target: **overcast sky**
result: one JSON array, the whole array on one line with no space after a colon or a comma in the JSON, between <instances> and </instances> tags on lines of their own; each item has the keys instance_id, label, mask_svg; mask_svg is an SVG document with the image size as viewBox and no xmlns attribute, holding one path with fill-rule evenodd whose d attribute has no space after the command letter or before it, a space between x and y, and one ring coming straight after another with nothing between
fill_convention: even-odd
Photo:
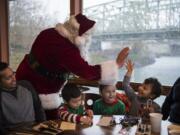
<instances>
[{"instance_id":1,"label":"overcast sky","mask_svg":"<svg viewBox=\"0 0 180 135\"><path fill-rule=\"evenodd\" d=\"M57 17L58 17L59 21L61 22L65 20L69 15L69 10L70 10L69 8L70 0L39 0L37 1L42 1L43 4L45 4L43 5L47 7L47 10L43 12L46 12L51 15ZM83 3L83 8L85 8L100 4L105 3L110 1L114 1L112 0L84 0Z\"/></svg>"},{"instance_id":2,"label":"overcast sky","mask_svg":"<svg viewBox=\"0 0 180 135\"><path fill-rule=\"evenodd\" d=\"M89 7L100 4L112 1L115 1L113 0L83 0L83 7L85 8Z\"/></svg>"}]
</instances>

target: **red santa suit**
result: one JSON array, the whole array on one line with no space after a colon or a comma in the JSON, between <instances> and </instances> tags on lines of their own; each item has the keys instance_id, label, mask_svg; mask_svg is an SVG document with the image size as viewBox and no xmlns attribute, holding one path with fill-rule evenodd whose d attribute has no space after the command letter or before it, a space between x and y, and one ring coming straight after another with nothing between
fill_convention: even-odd
<instances>
[{"instance_id":1,"label":"red santa suit","mask_svg":"<svg viewBox=\"0 0 180 135\"><path fill-rule=\"evenodd\" d=\"M118 75L118 67L115 61L108 61L98 65L89 65L87 61L82 58L80 50L78 46L83 45L82 41L85 42L85 36L87 36L85 33L92 28L95 23L94 21L90 20L83 15L79 14L70 19L69 21L64 24L59 24L54 28L50 28L43 31L38 35L33 44L30 54L25 55L24 59L20 64L17 70L16 75L17 80L26 80L30 81L35 88L38 93L42 103L43 108L46 110L47 116L50 120L51 119L57 118L57 109L61 103L59 96L60 89L61 89L65 81L65 80L54 77L50 77L40 73L36 68L34 68L29 58L31 54L35 60L39 65L45 69L50 73L54 73L56 75L68 73L73 73L76 75L88 80L97 80L104 84L113 84L116 82ZM78 31L78 36L76 35ZM68 28L71 27L71 29Z\"/></svg>"}]
</instances>

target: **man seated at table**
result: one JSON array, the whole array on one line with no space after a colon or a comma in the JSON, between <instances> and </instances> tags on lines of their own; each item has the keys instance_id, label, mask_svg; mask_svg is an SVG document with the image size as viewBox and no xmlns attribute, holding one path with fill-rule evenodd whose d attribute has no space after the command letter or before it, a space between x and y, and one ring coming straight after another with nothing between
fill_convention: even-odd
<instances>
[{"instance_id":1,"label":"man seated at table","mask_svg":"<svg viewBox=\"0 0 180 135\"><path fill-rule=\"evenodd\" d=\"M12 128L17 124L27 122L32 122L37 121L35 122L40 122L45 120L45 114L43 109L42 108L39 98L34 89L30 83L26 81L22 81L16 82L15 74L12 70L8 65L7 63L1 62L0 63L0 133L1 135L5 135L8 131L8 130Z\"/></svg>"}]
</instances>

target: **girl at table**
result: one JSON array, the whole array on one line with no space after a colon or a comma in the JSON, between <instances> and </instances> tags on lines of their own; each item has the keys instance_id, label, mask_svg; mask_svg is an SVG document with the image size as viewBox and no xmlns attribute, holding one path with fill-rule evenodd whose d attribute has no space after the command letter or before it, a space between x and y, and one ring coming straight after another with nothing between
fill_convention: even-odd
<instances>
[{"instance_id":1,"label":"girl at table","mask_svg":"<svg viewBox=\"0 0 180 135\"><path fill-rule=\"evenodd\" d=\"M84 106L82 105L83 101L82 93L81 92L78 87L74 84L66 84L62 91L62 97L64 101L64 103L59 109L59 116L62 120L71 122L76 123L80 123L84 124L91 125L92 122L93 112L92 110L85 110Z\"/></svg>"},{"instance_id":2,"label":"girl at table","mask_svg":"<svg viewBox=\"0 0 180 135\"><path fill-rule=\"evenodd\" d=\"M96 100L98 101L95 101L93 108L94 114L101 115L121 115L125 113L125 106L123 102L118 99L117 100L116 93L116 89L115 85L100 85L99 88L100 93L102 97L103 98Z\"/></svg>"}]
</instances>

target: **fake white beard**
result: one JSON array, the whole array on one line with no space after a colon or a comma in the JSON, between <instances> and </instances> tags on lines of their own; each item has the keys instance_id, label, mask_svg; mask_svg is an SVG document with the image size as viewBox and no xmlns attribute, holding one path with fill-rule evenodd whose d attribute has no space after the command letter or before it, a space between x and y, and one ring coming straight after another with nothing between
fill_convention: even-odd
<instances>
[{"instance_id":1,"label":"fake white beard","mask_svg":"<svg viewBox=\"0 0 180 135\"><path fill-rule=\"evenodd\" d=\"M78 49L80 50L80 54L83 59L88 62L90 62L89 52L89 48L91 44L91 40L92 42L91 37L91 36L87 38L85 44L78 45Z\"/></svg>"}]
</instances>

